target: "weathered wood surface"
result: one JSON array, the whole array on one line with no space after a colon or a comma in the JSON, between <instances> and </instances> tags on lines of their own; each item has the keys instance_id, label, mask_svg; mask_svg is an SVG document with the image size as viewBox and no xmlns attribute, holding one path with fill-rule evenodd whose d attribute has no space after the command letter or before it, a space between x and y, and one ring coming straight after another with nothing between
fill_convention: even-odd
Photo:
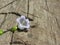
<instances>
[{"instance_id":1,"label":"weathered wood surface","mask_svg":"<svg viewBox=\"0 0 60 45\"><path fill-rule=\"evenodd\" d=\"M32 18L33 19L35 20L31 22L31 25L36 25L36 27L34 28L30 28L30 31L26 33L24 32L18 32L16 31L13 35L13 41L17 41L22 42L21 40L24 40L22 41L27 42L32 45L60 45L60 0L29 0L29 11L28 10L28 0L0 0L0 13L1 13L5 12L3 13L10 12L17 12L21 14L22 15L23 15L27 16L27 10L29 13L28 16L28 17ZM0 28L4 30L5 31L15 25L18 25L16 23L16 19L18 16L11 14L6 14L8 15L4 14L0 14ZM12 34L11 32L8 32L6 33L1 36L0 37L0 45L10 45L11 38ZM14 45L24 45L22 44L11 44Z\"/></svg>"}]
</instances>

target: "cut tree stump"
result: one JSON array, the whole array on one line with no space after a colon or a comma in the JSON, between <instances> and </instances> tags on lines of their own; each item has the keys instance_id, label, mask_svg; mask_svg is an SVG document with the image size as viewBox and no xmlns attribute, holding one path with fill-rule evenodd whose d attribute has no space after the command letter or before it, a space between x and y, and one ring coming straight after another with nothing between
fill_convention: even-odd
<instances>
[{"instance_id":1,"label":"cut tree stump","mask_svg":"<svg viewBox=\"0 0 60 45\"><path fill-rule=\"evenodd\" d=\"M26 42L27 44L26 45L60 45L60 0L0 0L0 28L4 30L2 31L7 31L7 29L9 29L13 26L17 25L16 20L19 16L18 16L14 14L7 14L5 13L11 12L15 12L21 14L19 15L24 15L29 17L30 18L34 20L35 21L31 21L31 25L36 25L36 27L34 28L29 28L31 29L27 32L20 32L16 31L13 35L13 39L12 40L13 44L10 44L12 35L12 32L7 32L1 36L0 37L0 45L24 45ZM3 13L5 14L2 14Z\"/></svg>"}]
</instances>

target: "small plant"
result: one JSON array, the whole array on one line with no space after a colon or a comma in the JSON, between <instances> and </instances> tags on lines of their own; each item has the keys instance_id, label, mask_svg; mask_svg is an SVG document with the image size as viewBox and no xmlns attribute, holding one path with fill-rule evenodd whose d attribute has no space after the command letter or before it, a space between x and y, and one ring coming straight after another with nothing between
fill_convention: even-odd
<instances>
[{"instance_id":1,"label":"small plant","mask_svg":"<svg viewBox=\"0 0 60 45\"><path fill-rule=\"evenodd\" d=\"M29 29L30 27L30 23L29 19L24 16L22 16L16 19L17 25L18 26L13 26L9 31L15 32L15 31L19 29L20 30L24 31ZM1 28L0 31L0 35L4 34L4 32ZM6 30L5 32L7 32Z\"/></svg>"},{"instance_id":2,"label":"small plant","mask_svg":"<svg viewBox=\"0 0 60 45\"><path fill-rule=\"evenodd\" d=\"M11 42L12 45L13 35L15 31L22 31L26 32L30 29L28 28L34 28L35 26L36 25L30 26L30 21L32 21L34 20L30 18L25 16L22 16L20 14L15 12L9 12L7 13L0 13L1 14L15 14L16 16L20 16L22 17L20 17L16 19L17 25L12 27L13 28L6 30L8 31L2 31L4 30L0 29L0 35L1 35L9 31L13 32L12 33ZM24 45L31 45L29 44L24 42Z\"/></svg>"}]
</instances>

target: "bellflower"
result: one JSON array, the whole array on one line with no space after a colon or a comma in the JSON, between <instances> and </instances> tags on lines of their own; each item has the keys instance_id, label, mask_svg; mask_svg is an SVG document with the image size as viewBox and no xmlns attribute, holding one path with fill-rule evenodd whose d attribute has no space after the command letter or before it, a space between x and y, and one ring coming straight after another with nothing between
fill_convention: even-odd
<instances>
[{"instance_id":1,"label":"bellflower","mask_svg":"<svg viewBox=\"0 0 60 45\"><path fill-rule=\"evenodd\" d=\"M30 23L28 18L27 20L25 16L20 16L22 17L17 18L17 20L16 20L18 24L18 28L22 30L26 28L27 29L31 28L30 27Z\"/></svg>"}]
</instances>

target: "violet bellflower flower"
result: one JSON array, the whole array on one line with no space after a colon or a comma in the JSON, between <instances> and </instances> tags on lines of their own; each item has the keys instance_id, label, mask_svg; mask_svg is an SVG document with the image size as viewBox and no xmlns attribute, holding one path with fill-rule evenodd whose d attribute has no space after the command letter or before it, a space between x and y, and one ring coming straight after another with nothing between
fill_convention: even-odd
<instances>
[{"instance_id":1,"label":"violet bellflower flower","mask_svg":"<svg viewBox=\"0 0 60 45\"><path fill-rule=\"evenodd\" d=\"M24 28L29 29L30 27L30 23L28 18L27 20L25 16L20 16L22 17L17 18L17 20L16 20L18 24L18 28L22 30L26 29Z\"/></svg>"}]
</instances>

